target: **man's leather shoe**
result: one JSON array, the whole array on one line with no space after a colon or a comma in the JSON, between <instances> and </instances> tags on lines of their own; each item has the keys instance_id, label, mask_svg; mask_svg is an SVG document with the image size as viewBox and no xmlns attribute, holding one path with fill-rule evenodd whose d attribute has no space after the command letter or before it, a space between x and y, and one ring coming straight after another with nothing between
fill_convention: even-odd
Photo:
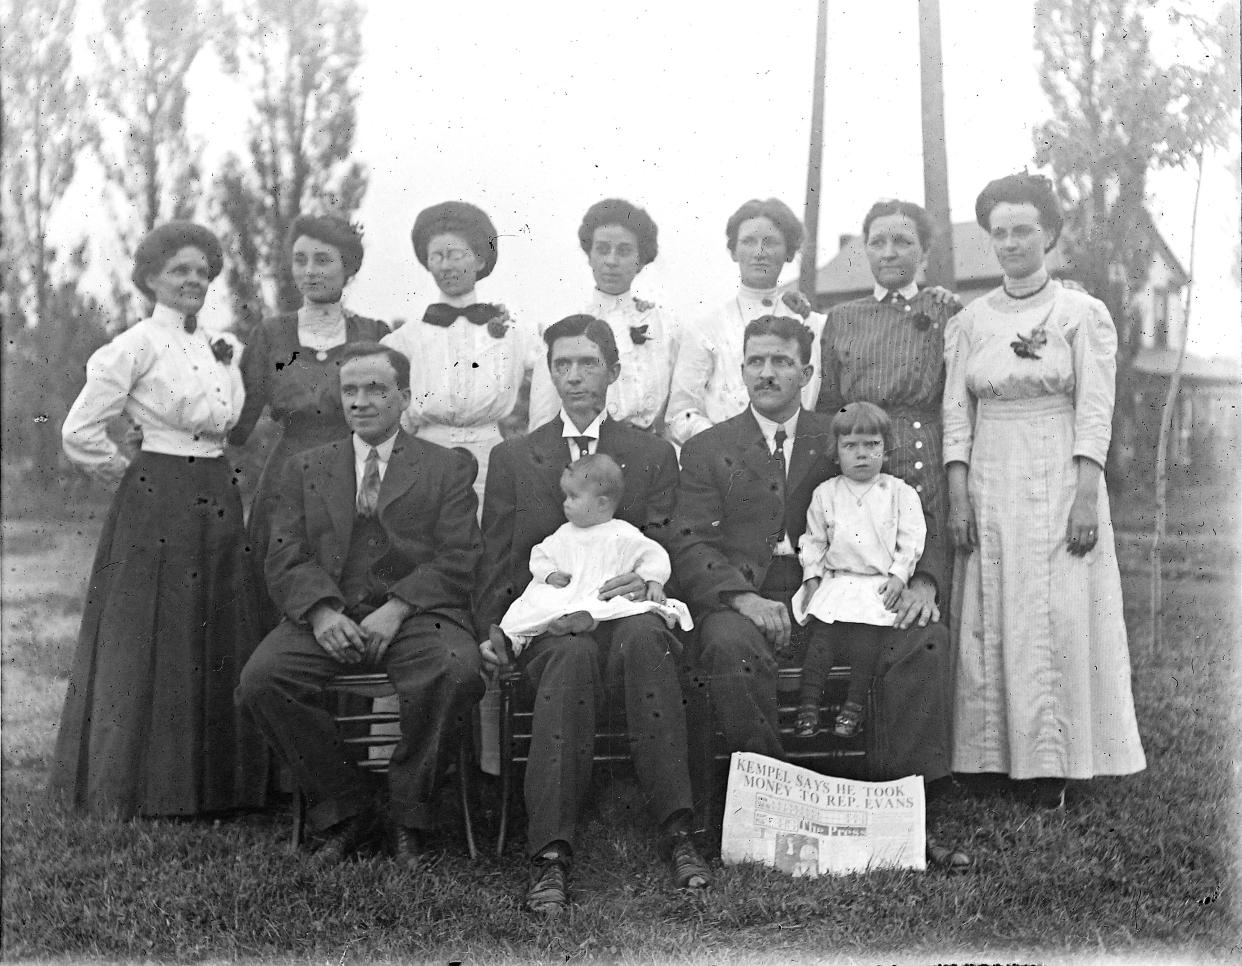
<instances>
[{"instance_id":1,"label":"man's leather shoe","mask_svg":"<svg viewBox=\"0 0 1242 966\"><path fill-rule=\"evenodd\" d=\"M379 830L379 819L373 812L363 812L350 817L332 826L323 832L319 838L319 844L314 853L317 860L327 864L333 864L341 862L375 839Z\"/></svg>"},{"instance_id":2,"label":"man's leather shoe","mask_svg":"<svg viewBox=\"0 0 1242 966\"><path fill-rule=\"evenodd\" d=\"M392 850L394 860L406 870L412 872L417 871L423 861L425 846L422 830L398 825L394 828Z\"/></svg>"},{"instance_id":3,"label":"man's leather shoe","mask_svg":"<svg viewBox=\"0 0 1242 966\"><path fill-rule=\"evenodd\" d=\"M570 858L567 853L551 847L532 860L531 879L525 898L524 905L531 914L545 918L555 918L561 914L568 902L568 878Z\"/></svg>"},{"instance_id":4,"label":"man's leather shoe","mask_svg":"<svg viewBox=\"0 0 1242 966\"><path fill-rule=\"evenodd\" d=\"M709 868L697 850L690 833L683 831L672 834L669 867L675 888L695 891L708 889L711 885L711 878Z\"/></svg>"}]
</instances>

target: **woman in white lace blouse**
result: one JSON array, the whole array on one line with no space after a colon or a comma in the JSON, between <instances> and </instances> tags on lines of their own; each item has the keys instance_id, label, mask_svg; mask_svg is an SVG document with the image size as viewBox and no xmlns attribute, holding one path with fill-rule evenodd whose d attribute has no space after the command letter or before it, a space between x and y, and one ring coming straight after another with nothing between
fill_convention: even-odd
<instances>
[{"instance_id":1,"label":"woman in white lace blouse","mask_svg":"<svg viewBox=\"0 0 1242 966\"><path fill-rule=\"evenodd\" d=\"M777 198L747 200L726 222L727 247L739 270L739 286L736 294L705 319L684 328L673 376L666 421L666 436L678 446L706 428L738 414L750 404L741 375L744 330L749 322L763 315L789 316L800 319L813 333L812 358L818 361L825 314L813 311L807 299L795 291L778 293L778 283L782 268L796 256L803 241L803 227L790 208ZM820 387L818 367L802 392L803 406L814 410Z\"/></svg>"}]
</instances>

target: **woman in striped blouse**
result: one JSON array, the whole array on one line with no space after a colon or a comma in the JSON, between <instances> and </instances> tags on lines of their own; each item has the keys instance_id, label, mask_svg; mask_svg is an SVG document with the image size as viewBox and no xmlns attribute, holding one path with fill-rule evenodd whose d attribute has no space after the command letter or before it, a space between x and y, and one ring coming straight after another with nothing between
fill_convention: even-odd
<instances>
[{"instance_id":1,"label":"woman in striped blouse","mask_svg":"<svg viewBox=\"0 0 1242 966\"><path fill-rule=\"evenodd\" d=\"M926 548L899 606L902 626L938 619L940 599L947 602L952 562L951 548L946 529L946 482L941 457L941 405L944 387L944 329L949 318L962 308L959 300L941 287L918 289L916 277L926 261L932 234L931 220L921 206L905 201L877 201L862 222L865 250L875 282L873 293L829 310L821 341L821 388L816 409L832 415L848 402L866 401L882 407L892 419L892 448L887 455L887 471L915 488L922 502L927 526Z\"/></svg>"}]
</instances>

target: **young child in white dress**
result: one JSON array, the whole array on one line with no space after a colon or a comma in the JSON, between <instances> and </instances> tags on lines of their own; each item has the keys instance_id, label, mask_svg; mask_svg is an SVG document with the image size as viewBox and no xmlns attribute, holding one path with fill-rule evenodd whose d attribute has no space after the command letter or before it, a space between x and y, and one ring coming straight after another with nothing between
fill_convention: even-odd
<instances>
[{"instance_id":1,"label":"young child in white dress","mask_svg":"<svg viewBox=\"0 0 1242 966\"><path fill-rule=\"evenodd\" d=\"M896 620L895 607L922 554L926 537L926 524L918 493L904 481L880 471L892 436L889 416L879 407L863 401L845 405L832 419L840 473L815 489L808 511L807 529L799 545L804 581L792 604L798 622L811 624L795 732L802 737L811 737L819 731L819 708L826 679L845 641L851 641L851 674L846 699L830 730L839 737L854 737L863 725L865 699L884 645Z\"/></svg>"},{"instance_id":2,"label":"young child in white dress","mask_svg":"<svg viewBox=\"0 0 1242 966\"><path fill-rule=\"evenodd\" d=\"M605 453L582 456L565 469L560 480L567 522L532 549L530 560L531 583L510 606L499 626L492 629L493 642L503 647L505 640L496 638L502 633L516 658L530 641L545 633L585 633L602 621L649 612L660 614L670 628L678 624L684 631L693 628L688 609L682 602L666 598L664 587L672 572L668 553L632 524L613 518L625 490L621 467ZM613 577L630 572L640 575L647 585L642 599L631 600L623 596L600 600L599 587Z\"/></svg>"}]
</instances>

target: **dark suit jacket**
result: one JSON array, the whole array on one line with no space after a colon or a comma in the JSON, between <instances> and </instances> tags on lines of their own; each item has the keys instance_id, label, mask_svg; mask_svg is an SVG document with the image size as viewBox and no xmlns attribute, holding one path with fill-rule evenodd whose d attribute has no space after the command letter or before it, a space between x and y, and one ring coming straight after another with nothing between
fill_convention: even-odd
<instances>
[{"instance_id":1,"label":"dark suit jacket","mask_svg":"<svg viewBox=\"0 0 1242 966\"><path fill-rule=\"evenodd\" d=\"M411 604L417 612L436 611L469 629L470 596L482 547L476 516L478 503L472 486L478 466L468 453L441 447L402 433L398 434L381 486L376 516L388 540L388 547L372 568L372 573L386 588L388 594ZM303 622L314 605L322 601L343 605L344 598L339 584L356 516L356 482L352 441L349 437L292 456L286 461L265 569L271 596L281 611L294 621Z\"/></svg>"},{"instance_id":2,"label":"dark suit jacket","mask_svg":"<svg viewBox=\"0 0 1242 966\"><path fill-rule=\"evenodd\" d=\"M498 623L508 607L530 582L529 560L531 549L565 523L559 480L570 461L567 441L562 437L563 425L559 416L524 437L508 440L496 446L490 454L483 509L483 531L486 556L476 608L477 627L484 637L492 624ZM644 534L668 547L668 534L678 482L678 469L675 451L667 441L607 418L601 426L598 452L610 455L621 465L626 490L616 517L638 527Z\"/></svg>"},{"instance_id":3,"label":"dark suit jacket","mask_svg":"<svg viewBox=\"0 0 1242 966\"><path fill-rule=\"evenodd\" d=\"M834 446L830 418L804 409L799 414L786 484L782 491L777 463L773 460L750 408L688 440L681 453L681 484L675 517L673 569L686 601L697 616L727 607L720 595L759 591L770 565L779 532L783 525L795 548L806 527L806 515L814 488L835 473Z\"/></svg>"}]
</instances>

